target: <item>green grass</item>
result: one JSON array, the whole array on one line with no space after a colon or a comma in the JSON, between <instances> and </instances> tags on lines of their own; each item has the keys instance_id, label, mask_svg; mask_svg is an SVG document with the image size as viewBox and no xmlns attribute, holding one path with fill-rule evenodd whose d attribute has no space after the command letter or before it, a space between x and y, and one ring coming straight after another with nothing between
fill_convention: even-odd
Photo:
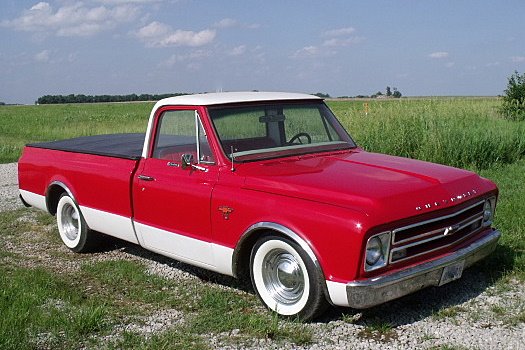
<instances>
[{"instance_id":1,"label":"green grass","mask_svg":"<svg viewBox=\"0 0 525 350\"><path fill-rule=\"evenodd\" d=\"M495 164L506 164L514 162L525 155L525 122L514 122L503 119L498 113L500 101L494 98L436 98L432 99L405 99L368 101L369 113L365 116L363 101L335 101L328 104L360 146L371 151L419 159L464 168L486 169Z\"/></svg>"},{"instance_id":2,"label":"green grass","mask_svg":"<svg viewBox=\"0 0 525 350\"><path fill-rule=\"evenodd\" d=\"M0 108L0 133L2 140L0 147L0 163L14 162L19 158L22 148L25 144L33 142L55 140L81 136L127 132L145 132L148 119L153 103L109 103L107 104L82 104L60 105L18 106L4 106Z\"/></svg>"},{"instance_id":3,"label":"green grass","mask_svg":"<svg viewBox=\"0 0 525 350\"><path fill-rule=\"evenodd\" d=\"M463 307L459 306L453 306L449 307L443 308L434 313L433 315L434 319L439 320L447 319L449 318L453 318L466 311Z\"/></svg>"},{"instance_id":4,"label":"green grass","mask_svg":"<svg viewBox=\"0 0 525 350\"><path fill-rule=\"evenodd\" d=\"M525 280L525 184L524 180L525 168L525 160L521 160L516 163L504 166L496 166L490 169L480 171L482 176L489 178L497 184L500 191L494 224L502 233L502 237L498 246L491 259L482 262L485 271L496 276L510 274L522 280Z\"/></svg>"},{"instance_id":5,"label":"green grass","mask_svg":"<svg viewBox=\"0 0 525 350\"><path fill-rule=\"evenodd\" d=\"M84 336L101 332L109 328L110 323L106 319L107 309L103 302L91 296L86 296L66 279L52 272L39 268L32 269L22 268L13 268L2 266L0 278L0 308L2 317L0 319L0 349L20 349L38 347L39 341L53 346L75 347L75 343L81 340Z\"/></svg>"},{"instance_id":6,"label":"green grass","mask_svg":"<svg viewBox=\"0 0 525 350\"><path fill-rule=\"evenodd\" d=\"M375 340L379 342L389 342L393 339L397 338L397 334L395 331L393 326L389 322L379 321L374 321L368 324L358 333L358 337L367 339L371 339Z\"/></svg>"},{"instance_id":7,"label":"green grass","mask_svg":"<svg viewBox=\"0 0 525 350\"><path fill-rule=\"evenodd\" d=\"M126 260L112 260L100 261L94 256L68 253L59 241L49 240L45 250L61 268L53 270L45 259L38 256L28 256L12 246L37 245L51 234L46 230L47 220L36 222L22 218L38 218L38 212L24 210L0 213L0 315L0 349L23 349L40 348L67 349L86 348L191 349L205 349L209 347L207 340L210 336L215 336L222 342L234 347L244 343L249 344L255 338L304 345L312 342L313 335L308 325L293 321L283 320L263 309L255 295L222 288L217 284L188 279L172 280L150 274L141 262ZM143 325L147 317L161 313L165 310L178 310L183 318L159 331L146 336L138 331L118 328L128 324ZM71 263L79 268L70 268Z\"/></svg>"}]
</instances>

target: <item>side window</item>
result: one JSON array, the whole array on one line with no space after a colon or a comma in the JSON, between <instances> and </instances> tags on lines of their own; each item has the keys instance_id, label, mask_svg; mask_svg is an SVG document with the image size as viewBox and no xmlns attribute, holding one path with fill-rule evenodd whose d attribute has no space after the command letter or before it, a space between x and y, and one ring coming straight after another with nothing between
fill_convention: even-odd
<instances>
[{"instance_id":1,"label":"side window","mask_svg":"<svg viewBox=\"0 0 525 350\"><path fill-rule=\"evenodd\" d=\"M179 162L183 154L192 154L195 160L199 162L214 163L214 159L203 128L197 113L195 110L176 110L164 112L160 117L154 144L153 149L152 158L165 159L170 161Z\"/></svg>"}]
</instances>

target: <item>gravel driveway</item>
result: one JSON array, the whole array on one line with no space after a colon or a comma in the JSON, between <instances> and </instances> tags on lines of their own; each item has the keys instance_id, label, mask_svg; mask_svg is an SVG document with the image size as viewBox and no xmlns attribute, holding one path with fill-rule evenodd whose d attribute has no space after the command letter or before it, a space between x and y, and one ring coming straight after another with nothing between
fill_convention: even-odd
<instances>
[{"instance_id":1,"label":"gravel driveway","mask_svg":"<svg viewBox=\"0 0 525 350\"><path fill-rule=\"evenodd\" d=\"M254 339L252 345L243 344L243 348L264 349L290 348L329 349L525 349L525 283L511 280L506 283L492 284L483 273L474 267L466 271L462 279L440 288L430 288L407 297L364 311L358 311L350 309L334 308L320 321L307 325L312 329L316 343L303 347L298 347L293 344L275 343L268 339ZM195 279L192 268L169 259L162 258L135 246L124 249L118 249L104 254L105 258L138 259L148 267L150 272L169 278L179 279L184 278ZM0 212L16 209L22 207L18 199L16 164L0 164ZM172 310L167 310L148 320L143 332L158 331L174 323L180 315ZM209 347L225 349L239 347L225 344L222 340L225 335L210 335ZM47 261L45 249L17 247L28 254L38 254L52 266L55 259L51 256ZM229 289L228 280L225 276L224 285ZM128 328L134 325L122 325Z\"/></svg>"},{"instance_id":2,"label":"gravel driveway","mask_svg":"<svg viewBox=\"0 0 525 350\"><path fill-rule=\"evenodd\" d=\"M9 164L0 164L0 212L17 209L23 206L18 198L18 190L17 167L17 163L11 163Z\"/></svg>"}]
</instances>

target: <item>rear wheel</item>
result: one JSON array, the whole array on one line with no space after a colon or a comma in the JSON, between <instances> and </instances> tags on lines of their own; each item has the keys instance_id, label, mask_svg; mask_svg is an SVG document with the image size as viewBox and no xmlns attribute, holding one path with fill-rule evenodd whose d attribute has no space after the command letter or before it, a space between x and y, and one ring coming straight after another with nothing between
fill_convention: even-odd
<instances>
[{"instance_id":1,"label":"rear wheel","mask_svg":"<svg viewBox=\"0 0 525 350\"><path fill-rule=\"evenodd\" d=\"M252 283L259 297L268 308L283 316L298 318L302 320L309 320L318 316L325 310L328 305L322 287L323 280L314 264L302 248L290 240L276 236L269 236L261 239L256 243L252 250L250 262L250 268Z\"/></svg>"},{"instance_id":2,"label":"rear wheel","mask_svg":"<svg viewBox=\"0 0 525 350\"><path fill-rule=\"evenodd\" d=\"M90 251L95 247L95 242L96 238L94 233L89 229L77 205L67 193L61 195L58 203L56 215L58 228L61 239L66 246L73 251L78 253Z\"/></svg>"}]
</instances>

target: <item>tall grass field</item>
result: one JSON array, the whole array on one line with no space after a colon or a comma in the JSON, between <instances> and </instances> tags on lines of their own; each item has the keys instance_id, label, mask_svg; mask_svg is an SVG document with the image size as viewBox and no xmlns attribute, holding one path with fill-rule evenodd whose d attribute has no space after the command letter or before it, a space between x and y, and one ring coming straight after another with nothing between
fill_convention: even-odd
<instances>
[{"instance_id":1,"label":"tall grass field","mask_svg":"<svg viewBox=\"0 0 525 350\"><path fill-rule=\"evenodd\" d=\"M82 104L60 105L12 106L0 106L0 163L16 162L25 143L56 140L89 135L132 132L145 132L149 114L154 103L110 103L106 104Z\"/></svg>"},{"instance_id":2,"label":"tall grass field","mask_svg":"<svg viewBox=\"0 0 525 350\"><path fill-rule=\"evenodd\" d=\"M430 98L426 99L403 99L341 102L337 101L328 103L335 113L360 146L371 151L419 159L464 168L485 169L497 164L509 164L525 156L525 123L513 122L503 119L498 112L501 102L495 98Z\"/></svg>"},{"instance_id":3,"label":"tall grass field","mask_svg":"<svg viewBox=\"0 0 525 350\"><path fill-rule=\"evenodd\" d=\"M525 123L505 120L499 116L498 111L501 101L495 98L428 98L422 99L409 99L354 101L329 101L329 105L358 144L366 150L419 159L454 166L485 170L495 164L513 163L525 155ZM17 161L24 144L32 142L53 140L98 134L126 132L144 132L153 103L115 103L105 104L42 105L38 106L0 106L0 133L2 140L0 147L0 163Z\"/></svg>"},{"instance_id":4,"label":"tall grass field","mask_svg":"<svg viewBox=\"0 0 525 350\"><path fill-rule=\"evenodd\" d=\"M67 349L90 348L119 349L126 348L149 349L210 349L217 346L208 339L213 338L233 348L242 348L253 339L261 339L275 349L286 343L300 348L315 342L316 334L312 326L278 318L262 308L255 295L245 292L238 282L226 277L213 277L211 281L197 277L178 281L150 274L141 259L113 259L110 251L97 254L72 254L61 244L53 217L37 210L21 209L0 213L0 349ZM360 147L370 151L420 159L473 170L497 183L500 190L494 226L503 233L495 253L472 268L482 275L496 291L506 291L511 284L525 286L525 122L509 121L502 118L498 112L501 101L496 98L434 98L407 99L328 101L329 105ZM114 103L106 104L46 105L34 106L0 106L0 163L16 162L25 143L107 133L144 132L153 103ZM446 315L448 306L430 298L422 305L409 296L402 301L378 307L380 311L363 311L365 331L374 332L374 326L368 327L368 316L378 315L379 325L387 325L392 314L412 310L413 314L425 314L427 309ZM525 322L525 299L518 304L489 310L495 324L502 324L511 329L523 329ZM150 317L167 312L170 319L181 320L148 335L127 325L144 326ZM142 256L142 248L119 243L116 249L128 252L130 256ZM332 313L329 317L354 322L351 309L349 316ZM161 257L157 259L165 264L175 264L186 274L183 264ZM453 283L467 283L461 280Z\"/></svg>"}]
</instances>

